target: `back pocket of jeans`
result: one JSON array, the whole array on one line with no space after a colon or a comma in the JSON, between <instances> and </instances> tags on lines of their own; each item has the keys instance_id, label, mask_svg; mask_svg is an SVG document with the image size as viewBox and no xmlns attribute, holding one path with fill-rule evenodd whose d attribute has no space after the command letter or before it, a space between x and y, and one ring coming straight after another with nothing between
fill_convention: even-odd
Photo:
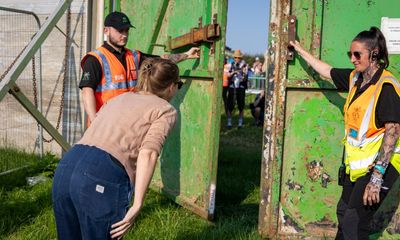
<instances>
[{"instance_id":1,"label":"back pocket of jeans","mask_svg":"<svg viewBox=\"0 0 400 240\"><path fill-rule=\"evenodd\" d=\"M115 183L111 183L86 173L84 175L82 186L80 193L79 200L82 207L82 211L93 220L99 220L108 219L114 217L118 212L118 200L120 184Z\"/></svg>"}]
</instances>

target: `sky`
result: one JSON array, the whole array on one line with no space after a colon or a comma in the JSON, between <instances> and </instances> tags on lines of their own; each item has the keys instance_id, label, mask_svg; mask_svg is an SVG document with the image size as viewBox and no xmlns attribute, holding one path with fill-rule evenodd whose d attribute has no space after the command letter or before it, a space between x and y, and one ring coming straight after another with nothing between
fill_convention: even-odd
<instances>
[{"instance_id":1,"label":"sky","mask_svg":"<svg viewBox=\"0 0 400 240\"><path fill-rule=\"evenodd\" d=\"M226 45L234 50L238 49L247 54L264 54L267 47L268 26L269 16L269 0L228 0L227 34Z\"/></svg>"}]
</instances>

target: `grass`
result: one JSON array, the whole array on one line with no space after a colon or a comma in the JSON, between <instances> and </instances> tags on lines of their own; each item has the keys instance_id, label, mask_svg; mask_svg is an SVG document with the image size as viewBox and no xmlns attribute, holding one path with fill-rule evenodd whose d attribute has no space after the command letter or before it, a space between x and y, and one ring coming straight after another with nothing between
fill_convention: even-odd
<instances>
[{"instance_id":1,"label":"grass","mask_svg":"<svg viewBox=\"0 0 400 240\"><path fill-rule=\"evenodd\" d=\"M253 122L248 109L245 110L245 126L241 129L234 128L229 130L225 128L226 116L222 116L221 138L218 169L218 176L216 202L216 218L212 223L197 216L176 204L162 195L150 190L147 196L143 210L137 219L134 226L124 239L175 239L179 240L204 239L234 239L247 240L260 239L257 232L258 218L260 169L262 136L262 128L253 126ZM42 174L50 177L54 166L54 157L47 154L44 160L38 161L35 156L7 149L0 149L0 165L6 159L31 159L30 167L6 176L0 177L0 239L56 239L55 226L51 203L51 179L32 186L26 184L26 177ZM249 95L246 100L247 104L253 99L254 95ZM233 118L235 124L237 119Z\"/></svg>"}]
</instances>

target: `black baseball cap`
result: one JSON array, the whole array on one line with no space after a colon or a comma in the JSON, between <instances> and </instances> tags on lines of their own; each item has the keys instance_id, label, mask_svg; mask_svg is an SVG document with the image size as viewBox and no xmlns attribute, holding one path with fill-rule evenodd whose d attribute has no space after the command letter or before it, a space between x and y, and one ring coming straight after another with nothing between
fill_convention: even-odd
<instances>
[{"instance_id":1,"label":"black baseball cap","mask_svg":"<svg viewBox=\"0 0 400 240\"><path fill-rule=\"evenodd\" d=\"M123 29L132 27L135 28L131 23L129 19L124 13L120 12L111 12L111 13L107 15L104 22L104 26L107 27L113 27L118 30L122 30Z\"/></svg>"}]
</instances>

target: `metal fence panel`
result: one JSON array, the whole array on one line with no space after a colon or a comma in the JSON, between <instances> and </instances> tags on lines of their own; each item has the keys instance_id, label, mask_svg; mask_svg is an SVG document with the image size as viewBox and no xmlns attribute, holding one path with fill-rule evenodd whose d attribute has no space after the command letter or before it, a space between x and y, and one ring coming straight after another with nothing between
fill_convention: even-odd
<instances>
[{"instance_id":1,"label":"metal fence panel","mask_svg":"<svg viewBox=\"0 0 400 240\"><path fill-rule=\"evenodd\" d=\"M42 104L42 113L54 126L59 125L58 129L70 144L75 143L83 133L82 114L83 109L80 102L78 85L81 73L80 60L86 51L86 38L87 4L85 0L73 1L70 12L65 12L63 16L35 55L35 71L36 81L33 81L34 75L32 69L32 62L28 64L19 78L16 82L28 99L34 104L36 97L38 105ZM0 104L0 109L2 116L0 124L0 147L10 147L29 152L38 153L38 146L42 139L38 134L38 127L36 122L11 95L7 95ZM2 31L0 33L0 39L2 43L0 47L0 75L4 72L22 49L28 44L32 37L38 30L34 16L2 10L0 14ZM32 1L30 6L27 1L18 0L2 2L2 8L13 8L27 11L34 10L38 12L37 17L43 23L56 7L58 2L41 1L43 2ZM43 151L61 155L61 147L54 141L44 142ZM51 140L50 136L44 131L44 139ZM37 91L33 90L36 82Z\"/></svg>"}]
</instances>

